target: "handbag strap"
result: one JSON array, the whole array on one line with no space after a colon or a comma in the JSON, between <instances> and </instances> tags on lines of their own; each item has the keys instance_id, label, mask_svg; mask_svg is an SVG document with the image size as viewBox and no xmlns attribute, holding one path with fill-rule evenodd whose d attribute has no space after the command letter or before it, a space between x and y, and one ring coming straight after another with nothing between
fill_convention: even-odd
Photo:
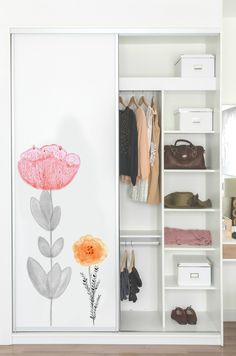
<instances>
[{"instance_id":1,"label":"handbag strap","mask_svg":"<svg viewBox=\"0 0 236 356\"><path fill-rule=\"evenodd\" d=\"M193 146L193 145L190 141L183 139L178 139L177 141L176 139L174 146L177 146L177 143L182 142L188 143L192 148Z\"/></svg>"}]
</instances>

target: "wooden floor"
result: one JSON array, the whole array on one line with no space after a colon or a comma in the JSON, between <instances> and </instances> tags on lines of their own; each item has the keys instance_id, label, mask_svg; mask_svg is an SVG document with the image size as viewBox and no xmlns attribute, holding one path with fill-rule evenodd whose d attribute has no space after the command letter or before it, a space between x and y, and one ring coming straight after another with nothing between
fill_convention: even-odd
<instances>
[{"instance_id":1,"label":"wooden floor","mask_svg":"<svg viewBox=\"0 0 236 356\"><path fill-rule=\"evenodd\" d=\"M215 346L152 346L144 345L146 346L124 345L24 345L4 346L0 346L0 356L4 355L33 356L73 356L82 355L86 356L105 355L110 355L114 356L123 355L140 355L144 356L149 355L160 355L164 356L168 355L183 356L187 355L190 356L199 356L208 355L212 356L216 355L227 356L236 356L236 322L232 323L225 323L225 347Z\"/></svg>"}]
</instances>

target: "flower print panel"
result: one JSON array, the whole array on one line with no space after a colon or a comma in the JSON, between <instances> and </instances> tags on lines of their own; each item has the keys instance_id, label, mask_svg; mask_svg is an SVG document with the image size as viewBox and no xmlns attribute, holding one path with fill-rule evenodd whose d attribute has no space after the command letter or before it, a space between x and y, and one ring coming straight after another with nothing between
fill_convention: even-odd
<instances>
[{"instance_id":1,"label":"flower print panel","mask_svg":"<svg viewBox=\"0 0 236 356\"><path fill-rule=\"evenodd\" d=\"M37 149L35 146L21 154L20 160L18 163L18 169L23 180L35 188L45 190L58 190L68 185L72 181L80 166L80 157L76 154L70 153L69 155L61 146L55 144L47 145Z\"/></svg>"},{"instance_id":2,"label":"flower print panel","mask_svg":"<svg viewBox=\"0 0 236 356\"><path fill-rule=\"evenodd\" d=\"M97 264L103 261L107 255L107 250L105 245L101 239L88 235L85 236L80 238L80 240L76 241L73 246L74 257L77 262L84 266L89 266L93 264Z\"/></svg>"},{"instance_id":3,"label":"flower print panel","mask_svg":"<svg viewBox=\"0 0 236 356\"><path fill-rule=\"evenodd\" d=\"M82 282L89 297L89 309L90 311L89 318L92 319L93 325L95 325L95 321L96 319L98 306L100 302L102 295L98 291L101 281L102 280L98 279L99 265L107 256L107 248L103 241L99 238L87 235L80 238L80 240L76 241L73 246L74 258L80 265L88 267L88 273L87 277L84 272L80 272L82 278ZM94 266L93 271L91 268L92 264Z\"/></svg>"},{"instance_id":4,"label":"flower print panel","mask_svg":"<svg viewBox=\"0 0 236 356\"><path fill-rule=\"evenodd\" d=\"M117 266L118 262L116 246L118 240L116 186L118 182L118 174L116 170L116 101L115 36L108 34L68 34L18 34L12 36L13 50L12 65L14 73L12 86L13 90L13 176L13 186L14 292L14 331L113 331L117 329L118 288ZM91 291L89 296L85 287L86 280Z\"/></svg>"}]
</instances>

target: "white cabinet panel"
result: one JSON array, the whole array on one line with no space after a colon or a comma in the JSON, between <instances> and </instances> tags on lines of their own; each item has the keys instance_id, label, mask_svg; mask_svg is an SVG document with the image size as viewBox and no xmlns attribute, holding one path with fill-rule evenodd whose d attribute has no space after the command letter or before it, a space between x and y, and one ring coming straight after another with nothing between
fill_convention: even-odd
<instances>
[{"instance_id":1,"label":"white cabinet panel","mask_svg":"<svg viewBox=\"0 0 236 356\"><path fill-rule=\"evenodd\" d=\"M117 184L116 151L116 36L111 34L15 34L12 39L13 139L13 207L14 301L14 330L115 330L117 326L117 265L116 248L118 236L116 219L117 213L116 188ZM91 235L101 240L87 238L76 245L77 263L72 248L73 244L82 236ZM95 265L100 266L96 276L93 275ZM41 146L57 144L53 148L49 146L40 150ZM52 252L49 247L58 241ZM67 156L63 150L76 154ZM81 272L87 279L83 284ZM30 149L27 154L21 154ZM53 274L48 274L52 268ZM89 290L85 288L86 282Z\"/></svg>"}]
</instances>

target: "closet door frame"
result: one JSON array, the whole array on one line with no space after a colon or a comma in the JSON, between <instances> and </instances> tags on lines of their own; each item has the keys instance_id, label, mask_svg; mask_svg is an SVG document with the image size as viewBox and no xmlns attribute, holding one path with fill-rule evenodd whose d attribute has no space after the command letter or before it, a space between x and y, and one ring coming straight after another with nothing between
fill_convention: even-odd
<instances>
[{"instance_id":1,"label":"closet door frame","mask_svg":"<svg viewBox=\"0 0 236 356\"><path fill-rule=\"evenodd\" d=\"M17 33L26 34L55 34L107 34L114 35L115 41L115 61L114 65L115 75L116 107L114 108L116 121L115 126L116 131L115 166L117 180L115 189L116 203L116 241L114 241L114 247L116 251L116 258L115 263L117 272L116 279L116 293L115 330L119 331L119 237L119 146L119 123L118 118L119 114L118 93L118 34L112 31L108 31L100 29L59 29L51 28L31 29L5 27L4 30L0 30L0 48L1 52L0 61L0 92L2 104L0 106L0 112L2 119L1 136L0 145L4 154L1 160L1 168L2 172L1 181L2 190L1 195L0 210L2 218L0 223L2 236L0 254L0 276L1 294L0 313L1 317L0 324L0 345L4 345L17 343L14 339L16 335L25 336L25 342L27 342L29 333L25 332L17 333L13 332L14 288L13 281L14 269L13 271L14 263L13 221L13 203L12 184L14 171L12 168L12 135L14 130L13 123L13 97L12 84L13 80L12 69L12 35ZM64 332L53 332L54 336L58 337L58 341ZM91 332L83 332L84 337L91 335ZM53 338L49 338L50 343ZM40 333L32 333L35 335Z\"/></svg>"}]
</instances>

